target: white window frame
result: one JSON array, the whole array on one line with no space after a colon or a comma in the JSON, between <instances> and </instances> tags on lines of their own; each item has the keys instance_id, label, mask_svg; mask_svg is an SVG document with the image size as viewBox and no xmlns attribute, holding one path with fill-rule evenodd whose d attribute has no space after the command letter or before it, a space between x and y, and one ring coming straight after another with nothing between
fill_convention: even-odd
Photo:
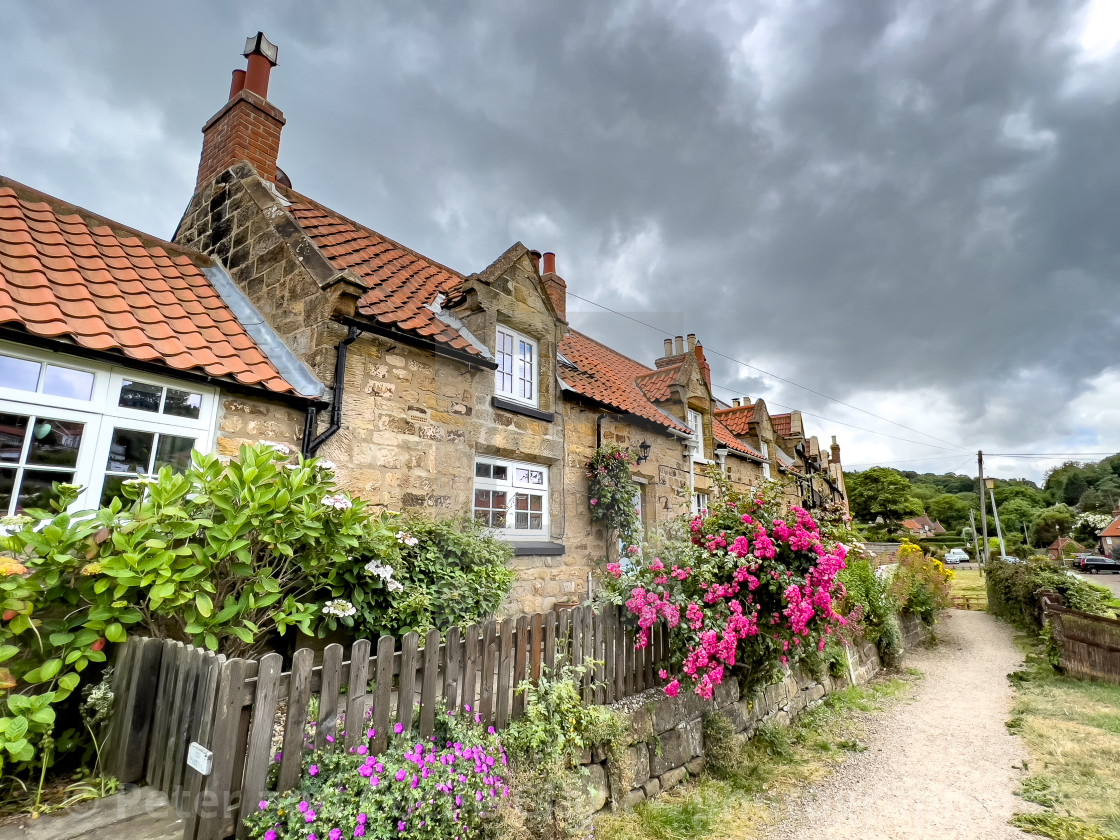
<instances>
[{"instance_id":1,"label":"white window frame","mask_svg":"<svg viewBox=\"0 0 1120 840\"><path fill-rule=\"evenodd\" d=\"M771 479L771 471L769 447L767 442L763 441L760 445L763 458L762 468L763 478L767 480Z\"/></svg>"},{"instance_id":2,"label":"white window frame","mask_svg":"<svg viewBox=\"0 0 1120 840\"><path fill-rule=\"evenodd\" d=\"M475 516L475 491L483 490L507 492L506 513L507 526L501 527L486 526L493 532L509 539L532 541L547 540L549 536L549 466L537 463L513 461L506 459L480 455L475 458L475 475L473 480L471 500L471 516ZM541 528L518 528L514 525L516 514L516 497L519 492L527 494L531 492L542 497L541 508ZM479 463L507 468L507 477L503 479L481 477L476 474ZM542 484L527 483L518 479L517 469L541 473Z\"/></svg>"},{"instance_id":3,"label":"white window frame","mask_svg":"<svg viewBox=\"0 0 1120 840\"><path fill-rule=\"evenodd\" d=\"M690 456L693 461L703 461L705 457L703 444L704 440L703 433L703 417L700 412L690 408L686 408L686 423L692 431L690 442Z\"/></svg>"},{"instance_id":4,"label":"white window frame","mask_svg":"<svg viewBox=\"0 0 1120 840\"><path fill-rule=\"evenodd\" d=\"M538 407L539 398L540 358L538 341L499 323L496 330L495 357L500 366L494 373L494 386L495 394L505 399L533 407ZM510 368L508 372L503 369L503 358L505 354L502 348L502 336L510 339ZM524 353L527 348L532 356L528 363L530 369L527 379L525 375L525 362ZM528 397L524 395L521 383L527 381L532 392ZM511 379L507 389L503 380L506 375Z\"/></svg>"},{"instance_id":5,"label":"white window frame","mask_svg":"<svg viewBox=\"0 0 1120 840\"><path fill-rule=\"evenodd\" d=\"M710 510L710 501L709 494L701 492L693 492L692 497L692 515L698 515L705 510Z\"/></svg>"},{"instance_id":6,"label":"white window frame","mask_svg":"<svg viewBox=\"0 0 1120 840\"><path fill-rule=\"evenodd\" d=\"M86 424L73 473L75 483L84 487L74 504L77 509L98 507L107 471L108 460L114 432L116 428L195 438L195 449L208 453L213 450L218 404L218 389L166 376L135 371L126 367L77 359L0 340L0 355L92 373L94 380L90 399L82 400L11 388L0 382L0 412L33 416L39 418L80 421ZM118 406L120 390L125 380L200 394L202 398L198 418L179 417ZM17 495L13 493L13 510ZM9 513L0 509L0 516Z\"/></svg>"}]
</instances>

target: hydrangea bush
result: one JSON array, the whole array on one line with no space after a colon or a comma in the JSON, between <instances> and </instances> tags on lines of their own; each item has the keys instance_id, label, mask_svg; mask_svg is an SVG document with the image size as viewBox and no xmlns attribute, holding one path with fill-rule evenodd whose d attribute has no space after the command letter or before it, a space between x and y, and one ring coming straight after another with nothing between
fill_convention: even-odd
<instances>
[{"instance_id":1,"label":"hydrangea bush","mask_svg":"<svg viewBox=\"0 0 1120 840\"><path fill-rule=\"evenodd\" d=\"M743 497L722 484L712 508L688 519L684 540L679 539L624 570L617 564L608 565L610 590L636 620L638 648L648 645L653 628L662 622L669 628L669 659L659 670L666 694L674 697L683 687L709 699L717 685L734 675L746 688L772 679L777 669L811 651L821 651L845 620L834 608L844 590L835 577L845 567L846 545L822 539L817 523L807 511L795 506L782 513L780 504L763 496Z\"/></svg>"},{"instance_id":2,"label":"hydrangea bush","mask_svg":"<svg viewBox=\"0 0 1120 840\"><path fill-rule=\"evenodd\" d=\"M377 734L370 728L359 746L348 750L337 744L325 750L306 753L298 786L282 794L272 794L258 803L258 811L245 821L254 840L340 840L346 838L413 840L469 840L475 838L509 792L505 781L507 758L493 727L486 732L469 720L470 707L465 707L466 715L439 715L436 735L421 741L398 724L386 750L378 756L370 753L370 740Z\"/></svg>"}]
</instances>

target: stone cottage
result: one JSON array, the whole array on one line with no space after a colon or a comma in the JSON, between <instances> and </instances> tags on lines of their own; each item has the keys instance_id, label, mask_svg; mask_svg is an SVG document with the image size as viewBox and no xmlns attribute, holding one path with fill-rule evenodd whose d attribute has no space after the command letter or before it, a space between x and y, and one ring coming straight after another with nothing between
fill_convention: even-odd
<instances>
[{"instance_id":1,"label":"stone cottage","mask_svg":"<svg viewBox=\"0 0 1120 840\"><path fill-rule=\"evenodd\" d=\"M189 466L192 449L233 454L241 444L263 438L299 441L307 411L324 404L325 389L270 328L218 262L194 250L158 240L0 176L0 516L48 506L54 482L82 485L78 508L97 507L119 493L123 482L166 466Z\"/></svg>"}]
</instances>

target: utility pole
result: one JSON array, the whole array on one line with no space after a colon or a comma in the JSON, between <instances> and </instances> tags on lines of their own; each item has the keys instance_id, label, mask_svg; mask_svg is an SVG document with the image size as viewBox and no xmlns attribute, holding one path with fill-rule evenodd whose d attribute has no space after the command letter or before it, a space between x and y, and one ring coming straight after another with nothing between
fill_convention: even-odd
<instances>
[{"instance_id":1,"label":"utility pole","mask_svg":"<svg viewBox=\"0 0 1120 840\"><path fill-rule=\"evenodd\" d=\"M981 557L979 545L979 539L976 527L975 519L973 510L971 508L969 512L970 517L971 531L974 543L975 551L975 555L977 563L981 563Z\"/></svg>"},{"instance_id":2,"label":"utility pole","mask_svg":"<svg viewBox=\"0 0 1120 840\"><path fill-rule=\"evenodd\" d=\"M998 540L1000 544L1001 556L1006 556L1006 546L1002 534L1001 526L998 514L998 510L994 494L994 489L990 489L993 512L993 516L995 520Z\"/></svg>"},{"instance_id":3,"label":"utility pole","mask_svg":"<svg viewBox=\"0 0 1120 840\"><path fill-rule=\"evenodd\" d=\"M979 484L981 522L983 538L982 549L982 563L986 563L989 557L988 540L988 534L986 516L986 486L983 469L983 455L982 451L978 451L978 462Z\"/></svg>"}]
</instances>

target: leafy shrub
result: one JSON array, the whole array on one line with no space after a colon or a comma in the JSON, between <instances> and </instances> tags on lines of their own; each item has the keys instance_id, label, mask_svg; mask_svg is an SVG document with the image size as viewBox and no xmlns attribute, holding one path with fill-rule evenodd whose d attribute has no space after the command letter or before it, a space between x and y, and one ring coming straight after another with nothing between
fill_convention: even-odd
<instances>
[{"instance_id":1,"label":"leafy shrub","mask_svg":"<svg viewBox=\"0 0 1120 840\"><path fill-rule=\"evenodd\" d=\"M950 583L954 576L953 572L945 568L939 560L926 556L919 546L904 540L898 554L898 564L891 586L891 591L900 611L917 615L928 627L933 625L939 612L951 605Z\"/></svg>"},{"instance_id":2,"label":"leafy shrub","mask_svg":"<svg viewBox=\"0 0 1120 840\"><path fill-rule=\"evenodd\" d=\"M383 754L371 756L366 742L351 752L339 746L306 754L298 786L285 793L272 795L261 801L258 812L246 819L250 837L259 840L337 840L342 837L395 838L406 840L425 838L478 837L486 820L493 815L499 802L509 794L505 779L506 756L497 737L471 724L465 715L437 715L437 732L426 743L413 738L411 732L397 733Z\"/></svg>"},{"instance_id":3,"label":"leafy shrub","mask_svg":"<svg viewBox=\"0 0 1120 840\"><path fill-rule=\"evenodd\" d=\"M519 833L537 840L555 840L584 835L587 820L582 808L579 760L585 750L603 748L616 767L628 725L622 716L605 707L584 704L579 686L585 672L599 663L576 666L562 664L552 673L546 667L537 681L523 681L517 690L525 695L524 716L513 722L503 737L515 773L512 804L518 810L523 832L506 831L498 836L512 837Z\"/></svg>"},{"instance_id":4,"label":"leafy shrub","mask_svg":"<svg viewBox=\"0 0 1120 840\"><path fill-rule=\"evenodd\" d=\"M1078 576L1056 567L1048 559L1032 558L1025 562L1011 563L995 559L986 566L986 585L990 612L1020 626L1037 631L1042 627L1037 594L1048 590L1057 593L1068 608L1092 614L1113 617L1120 606L1106 588L1087 582Z\"/></svg>"},{"instance_id":5,"label":"leafy shrub","mask_svg":"<svg viewBox=\"0 0 1120 840\"><path fill-rule=\"evenodd\" d=\"M844 588L843 611L848 621L846 632L851 635L859 634L876 644L881 656L889 660L897 656L902 650L902 633L897 616L899 606L892 595L889 576L883 573L882 568L869 557L861 553L851 552L846 559L846 568L836 576Z\"/></svg>"},{"instance_id":6,"label":"leafy shrub","mask_svg":"<svg viewBox=\"0 0 1120 840\"><path fill-rule=\"evenodd\" d=\"M630 467L636 458L631 451L612 444L604 444L596 450L585 466L585 473L588 479L588 503L592 520L601 523L609 530L616 532L619 539L628 544L638 543L640 520L634 500L639 488L632 478Z\"/></svg>"},{"instance_id":7,"label":"leafy shrub","mask_svg":"<svg viewBox=\"0 0 1120 840\"><path fill-rule=\"evenodd\" d=\"M674 697L685 680L700 697L711 698L715 686L733 672L746 688L771 680L781 665L801 657L802 651L814 647L822 650L835 627L846 622L834 609L834 600L842 594L835 575L844 568L845 546L822 541L816 522L808 512L795 506L785 511L777 498L745 497L734 492L726 482L713 475L717 491L708 515L692 516L684 530L685 538L674 540L669 564L647 548L645 559L624 571L619 564L608 564L607 596L623 603L638 622L637 646L648 645L652 626L664 620L669 629L670 659L660 670L667 694Z\"/></svg>"}]
</instances>

